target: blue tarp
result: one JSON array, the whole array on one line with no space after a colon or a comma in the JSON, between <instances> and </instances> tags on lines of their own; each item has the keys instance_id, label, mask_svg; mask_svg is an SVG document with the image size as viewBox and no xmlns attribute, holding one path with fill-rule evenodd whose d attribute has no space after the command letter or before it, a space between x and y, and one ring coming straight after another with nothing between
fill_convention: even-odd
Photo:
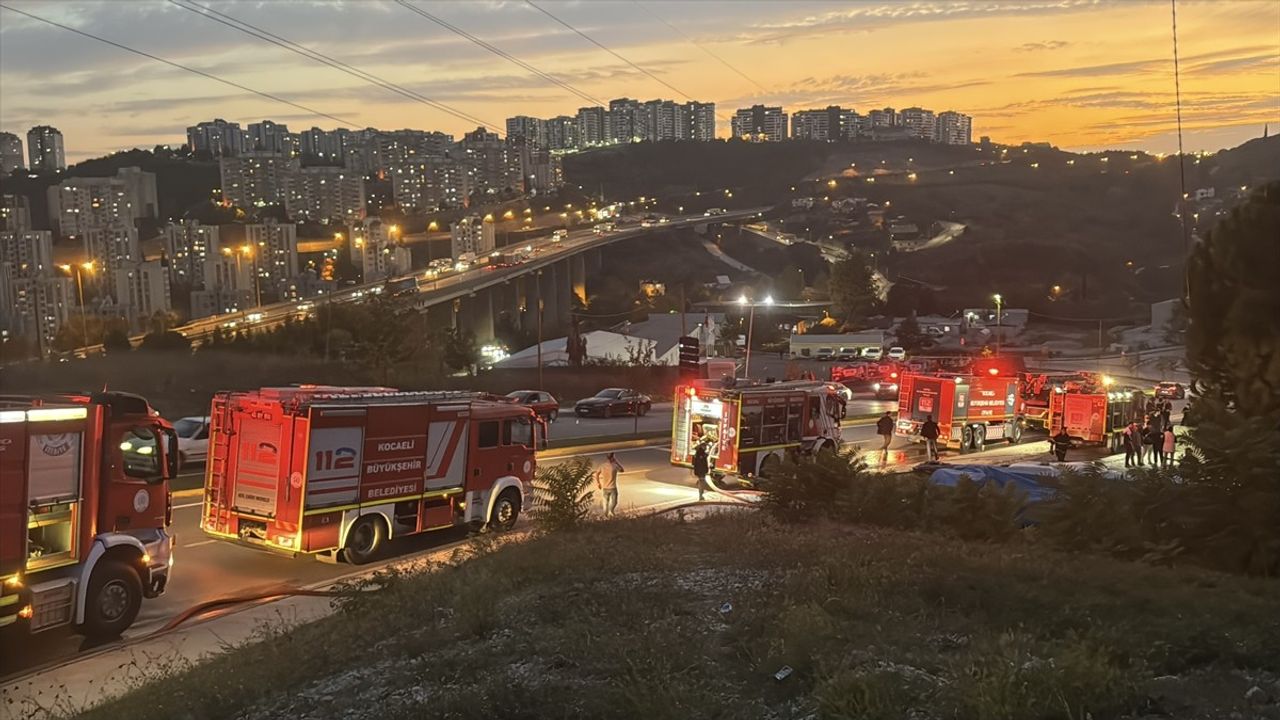
<instances>
[{"instance_id":1,"label":"blue tarp","mask_svg":"<svg viewBox=\"0 0 1280 720\"><path fill-rule=\"evenodd\" d=\"M930 477L930 482L937 485L953 487L958 484L962 476L968 476L975 484L982 485L991 481L1002 489L1010 483L1027 495L1028 505L1051 499L1055 491L1044 483L1044 479L1053 477L1056 473L1055 469L1048 467L1030 467L1018 468L982 465L946 465L934 470Z\"/></svg>"}]
</instances>

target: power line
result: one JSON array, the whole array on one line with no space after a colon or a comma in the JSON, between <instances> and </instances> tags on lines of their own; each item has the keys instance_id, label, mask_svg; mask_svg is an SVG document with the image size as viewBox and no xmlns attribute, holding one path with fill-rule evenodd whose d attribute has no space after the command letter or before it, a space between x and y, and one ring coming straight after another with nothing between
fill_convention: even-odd
<instances>
[{"instance_id":1,"label":"power line","mask_svg":"<svg viewBox=\"0 0 1280 720\"><path fill-rule=\"evenodd\" d=\"M602 44L586 34L530 0L524 0L527 4L594 45L671 90L687 99L693 101L692 97L646 69L642 67Z\"/></svg>"},{"instance_id":2,"label":"power line","mask_svg":"<svg viewBox=\"0 0 1280 720\"><path fill-rule=\"evenodd\" d=\"M404 97L468 122L500 128L496 124L488 122L441 102L437 101L368 72L306 47L288 39L244 21L190 0L185 4L176 0L169 0L172 4L187 11L282 48Z\"/></svg>"},{"instance_id":3,"label":"power line","mask_svg":"<svg viewBox=\"0 0 1280 720\"><path fill-rule=\"evenodd\" d=\"M732 71L753 84L764 93L770 92L753 78L684 32L676 26L659 16L638 0L633 0L634 4L638 6L653 18L681 36L687 41Z\"/></svg>"},{"instance_id":4,"label":"power line","mask_svg":"<svg viewBox=\"0 0 1280 720\"><path fill-rule=\"evenodd\" d=\"M309 107L266 92L254 89L207 72L160 57L58 22L0 3L0 7L29 18L111 46L220 83L247 92L332 120L344 125L357 125L353 122Z\"/></svg>"},{"instance_id":5,"label":"power line","mask_svg":"<svg viewBox=\"0 0 1280 720\"><path fill-rule=\"evenodd\" d=\"M425 11L405 0L396 0L398 4L428 20L433 22L467 39L473 43L570 92L584 101L598 105L606 105L606 103L547 73L522 60L517 57L442 19Z\"/></svg>"}]
</instances>

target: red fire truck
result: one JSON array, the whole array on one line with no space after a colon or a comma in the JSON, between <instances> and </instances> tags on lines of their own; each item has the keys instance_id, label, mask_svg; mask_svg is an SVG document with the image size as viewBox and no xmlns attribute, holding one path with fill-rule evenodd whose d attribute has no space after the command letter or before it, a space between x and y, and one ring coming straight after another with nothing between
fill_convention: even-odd
<instances>
[{"instance_id":1,"label":"red fire truck","mask_svg":"<svg viewBox=\"0 0 1280 720\"><path fill-rule=\"evenodd\" d=\"M990 367L985 374L908 374L901 377L896 435L919 439L919 429L928 416L932 416L941 429L939 445L964 451L981 449L989 440L1004 439L1011 443L1020 442L1025 427L1019 377L1000 374L998 368Z\"/></svg>"},{"instance_id":2,"label":"red fire truck","mask_svg":"<svg viewBox=\"0 0 1280 720\"><path fill-rule=\"evenodd\" d=\"M1054 386L1050 394L1048 428L1052 437L1064 428L1069 436L1083 443L1102 445L1113 453L1123 449L1123 430L1131 422L1142 422L1148 397L1139 389L1114 387L1109 378L1098 376Z\"/></svg>"},{"instance_id":3,"label":"red fire truck","mask_svg":"<svg viewBox=\"0 0 1280 720\"><path fill-rule=\"evenodd\" d=\"M176 438L171 427L140 397L118 391L79 396L0 396L0 627L33 633L72 623L84 635L99 639L116 637L134 622L144 598L154 598L165 591L172 563L170 525L171 510L168 480L177 474Z\"/></svg>"},{"instance_id":4,"label":"red fire truck","mask_svg":"<svg viewBox=\"0 0 1280 720\"><path fill-rule=\"evenodd\" d=\"M827 383L810 381L731 383L707 380L677 387L673 415L671 461L673 465L691 467L694 450L699 441L708 442L711 467L715 473L742 477L767 476L787 454L805 454L838 449L841 443L840 418L843 402L833 387Z\"/></svg>"},{"instance_id":5,"label":"red fire truck","mask_svg":"<svg viewBox=\"0 0 1280 720\"><path fill-rule=\"evenodd\" d=\"M355 565L373 560L386 539L460 525L511 527L530 499L537 441L544 431L531 409L468 392L406 392L380 387L297 386L215 394L211 408L211 429L201 526L207 534L289 554L340 555Z\"/></svg>"}]
</instances>

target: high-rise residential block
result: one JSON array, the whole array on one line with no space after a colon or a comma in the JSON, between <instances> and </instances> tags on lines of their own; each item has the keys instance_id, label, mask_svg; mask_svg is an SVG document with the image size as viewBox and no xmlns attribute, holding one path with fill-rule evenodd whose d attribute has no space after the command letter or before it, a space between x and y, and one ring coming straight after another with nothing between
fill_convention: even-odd
<instances>
[{"instance_id":1,"label":"high-rise residential block","mask_svg":"<svg viewBox=\"0 0 1280 720\"><path fill-rule=\"evenodd\" d=\"M545 120L546 148L553 150L564 150L577 149L579 145L579 128L577 118L569 116L558 116Z\"/></svg>"},{"instance_id":2,"label":"high-rise residential block","mask_svg":"<svg viewBox=\"0 0 1280 720\"><path fill-rule=\"evenodd\" d=\"M31 172L41 174L51 174L60 172L66 169L63 135L59 130L50 126L37 126L30 129L27 134L27 143L29 158L29 168Z\"/></svg>"},{"instance_id":3,"label":"high-rise residential block","mask_svg":"<svg viewBox=\"0 0 1280 720\"><path fill-rule=\"evenodd\" d=\"M945 111L937 115L936 130L936 140L941 143L956 145L967 145L972 143L972 116L953 111Z\"/></svg>"},{"instance_id":4,"label":"high-rise residential block","mask_svg":"<svg viewBox=\"0 0 1280 720\"><path fill-rule=\"evenodd\" d=\"M93 275L99 285L104 286L111 281L114 271L143 260L137 231L133 226L116 224L105 226L88 228L82 235L83 243L83 255L87 261L92 262L94 267Z\"/></svg>"},{"instance_id":5,"label":"high-rise residential block","mask_svg":"<svg viewBox=\"0 0 1280 720\"><path fill-rule=\"evenodd\" d=\"M638 116L640 112L640 101L628 98L618 98L610 101L607 115L609 127L607 141L611 143L631 143L639 137L640 128L638 122Z\"/></svg>"},{"instance_id":6,"label":"high-rise residential block","mask_svg":"<svg viewBox=\"0 0 1280 720\"><path fill-rule=\"evenodd\" d=\"M892 106L887 108L871 110L868 114L869 121L872 128L884 128L895 127L899 125L899 115Z\"/></svg>"},{"instance_id":7,"label":"high-rise residential block","mask_svg":"<svg viewBox=\"0 0 1280 720\"><path fill-rule=\"evenodd\" d=\"M165 247L165 254L169 262L169 270L172 284L190 287L200 287L205 283L204 271L208 260L219 256L221 252L220 231L218 225L204 225L196 221L183 221L168 224L164 229Z\"/></svg>"},{"instance_id":8,"label":"high-rise residential block","mask_svg":"<svg viewBox=\"0 0 1280 720\"><path fill-rule=\"evenodd\" d=\"M50 223L55 230L64 236L80 236L90 229L119 225L132 226L138 218L157 216L157 192L155 175L135 167L119 169L114 177L70 177L47 189L48 207Z\"/></svg>"},{"instance_id":9,"label":"high-rise residential block","mask_svg":"<svg viewBox=\"0 0 1280 720\"><path fill-rule=\"evenodd\" d=\"M546 124L544 120L533 117L520 115L506 119L506 134L508 140L520 142L533 147L545 147L548 143Z\"/></svg>"},{"instance_id":10,"label":"high-rise residential block","mask_svg":"<svg viewBox=\"0 0 1280 720\"><path fill-rule=\"evenodd\" d=\"M230 122L219 118L208 122L202 122L187 128L187 144L192 153L212 158L231 157L245 153L245 139L243 131L238 123Z\"/></svg>"},{"instance_id":11,"label":"high-rise residential block","mask_svg":"<svg viewBox=\"0 0 1280 720\"><path fill-rule=\"evenodd\" d=\"M160 261L145 261L133 263L113 270L113 286L116 303L135 330L147 330L150 319L159 313L168 313L171 309L169 273Z\"/></svg>"},{"instance_id":12,"label":"high-rise residential block","mask_svg":"<svg viewBox=\"0 0 1280 720\"><path fill-rule=\"evenodd\" d=\"M297 138L291 138L287 125L276 123L270 120L264 120L257 123L250 123L247 128L246 151L260 153L293 156L296 152L295 142Z\"/></svg>"},{"instance_id":13,"label":"high-rise residential block","mask_svg":"<svg viewBox=\"0 0 1280 720\"><path fill-rule=\"evenodd\" d=\"M299 152L304 162L323 165L344 165L348 146L352 144L352 134L350 130L342 127L328 132L317 127L298 133Z\"/></svg>"},{"instance_id":14,"label":"high-rise residential block","mask_svg":"<svg viewBox=\"0 0 1280 720\"><path fill-rule=\"evenodd\" d=\"M16 232L32 229L29 200L26 195L10 194L1 194L0 199L0 230Z\"/></svg>"},{"instance_id":15,"label":"high-rise residential block","mask_svg":"<svg viewBox=\"0 0 1280 720\"><path fill-rule=\"evenodd\" d=\"M317 221L327 221L336 220L343 223L363 219L366 209L363 177L343 167L329 166L302 167L287 176L287 191L285 199L286 212L290 218Z\"/></svg>"},{"instance_id":16,"label":"high-rise residential block","mask_svg":"<svg viewBox=\"0 0 1280 720\"><path fill-rule=\"evenodd\" d=\"M8 263L16 277L31 277L54 272L52 232L43 230L26 230L22 231L0 231L0 263Z\"/></svg>"},{"instance_id":17,"label":"high-rise residential block","mask_svg":"<svg viewBox=\"0 0 1280 720\"><path fill-rule=\"evenodd\" d=\"M269 221L264 223L244 225L246 242L252 249L251 261L261 284L261 291L264 296L279 297L290 281L298 272L298 259L296 225L292 223L281 223Z\"/></svg>"},{"instance_id":18,"label":"high-rise residential block","mask_svg":"<svg viewBox=\"0 0 1280 720\"><path fill-rule=\"evenodd\" d=\"M22 141L18 135L7 132L0 132L0 175L7 176L16 170L25 168Z\"/></svg>"},{"instance_id":19,"label":"high-rise residential block","mask_svg":"<svg viewBox=\"0 0 1280 720\"><path fill-rule=\"evenodd\" d=\"M298 159L281 155L268 155L250 154L240 157L224 157L220 160L221 190L223 198L235 205L244 208L261 207L267 205L283 205L287 196L289 176L298 170L300 166Z\"/></svg>"},{"instance_id":20,"label":"high-rise residential block","mask_svg":"<svg viewBox=\"0 0 1280 720\"><path fill-rule=\"evenodd\" d=\"M580 108L575 116L578 128L578 139L580 147L594 147L608 144L610 140L606 109L598 106Z\"/></svg>"},{"instance_id":21,"label":"high-rise residential block","mask_svg":"<svg viewBox=\"0 0 1280 720\"><path fill-rule=\"evenodd\" d=\"M731 120L732 137L755 141L763 141L778 142L786 139L788 134L788 115L778 106L769 107L761 105L755 105L750 108L739 109Z\"/></svg>"},{"instance_id":22,"label":"high-rise residential block","mask_svg":"<svg viewBox=\"0 0 1280 720\"><path fill-rule=\"evenodd\" d=\"M912 137L933 141L936 133L936 117L932 111L917 107L912 107L900 110L900 125L904 127Z\"/></svg>"},{"instance_id":23,"label":"high-rise residential block","mask_svg":"<svg viewBox=\"0 0 1280 720\"><path fill-rule=\"evenodd\" d=\"M72 279L63 275L44 274L31 277L20 277L15 275L7 263L0 263L0 329L4 329L14 336L32 338L41 356L47 356L53 349L53 343L61 327L65 324L75 305L76 290Z\"/></svg>"},{"instance_id":24,"label":"high-rise residential block","mask_svg":"<svg viewBox=\"0 0 1280 720\"><path fill-rule=\"evenodd\" d=\"M494 222L484 220L478 215L463 218L453 224L451 231L451 250L452 256L456 261L465 254L470 253L477 258L487 255L494 250L496 236Z\"/></svg>"},{"instance_id":25,"label":"high-rise residential block","mask_svg":"<svg viewBox=\"0 0 1280 720\"><path fill-rule=\"evenodd\" d=\"M689 101L684 105L685 129L680 135L681 139L703 142L713 141L716 137L716 121L715 104L693 101Z\"/></svg>"},{"instance_id":26,"label":"high-rise residential block","mask_svg":"<svg viewBox=\"0 0 1280 720\"><path fill-rule=\"evenodd\" d=\"M360 241L357 247L360 257L363 282L376 282L391 278L409 274L412 270L412 257L409 248L403 244L400 229L376 218L368 218L362 224L358 237Z\"/></svg>"}]
</instances>

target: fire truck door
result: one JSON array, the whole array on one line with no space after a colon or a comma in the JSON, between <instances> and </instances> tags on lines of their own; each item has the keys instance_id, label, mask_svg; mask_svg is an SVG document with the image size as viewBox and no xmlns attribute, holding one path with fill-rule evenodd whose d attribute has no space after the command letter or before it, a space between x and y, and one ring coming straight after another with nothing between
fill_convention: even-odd
<instances>
[{"instance_id":1,"label":"fire truck door","mask_svg":"<svg viewBox=\"0 0 1280 720\"><path fill-rule=\"evenodd\" d=\"M106 484L102 489L104 501L99 506L98 528L122 531L137 528L163 527L165 523L166 491L163 481L167 473L163 465L166 454L163 449L164 436L155 425L140 420L111 423L104 444L104 450L110 470L104 478Z\"/></svg>"}]
</instances>

